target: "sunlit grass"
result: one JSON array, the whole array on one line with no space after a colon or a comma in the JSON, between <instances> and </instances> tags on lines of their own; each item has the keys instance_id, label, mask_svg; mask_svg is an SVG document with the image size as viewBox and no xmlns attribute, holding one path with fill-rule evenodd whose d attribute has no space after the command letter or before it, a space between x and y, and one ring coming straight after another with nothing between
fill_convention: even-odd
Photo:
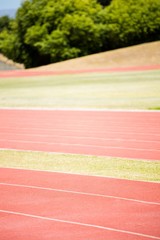
<instances>
[{"instance_id":1,"label":"sunlit grass","mask_svg":"<svg viewBox=\"0 0 160 240\"><path fill-rule=\"evenodd\" d=\"M137 72L115 73L102 73L71 75L51 76L14 78L0 79L0 107L38 107L61 108L92 108L135 109L159 109L160 105L160 73L159 69L154 71Z\"/></svg>"},{"instance_id":2,"label":"sunlit grass","mask_svg":"<svg viewBox=\"0 0 160 240\"><path fill-rule=\"evenodd\" d=\"M75 173L91 175L108 176L112 177L129 179L134 180L156 181L160 181L160 161L151 161L137 160L116 158L106 157L90 156L59 154L48 153L38 152L27 152L7 150L0 150L0 167L4 167L23 168L27 169L48 170L53 171Z\"/></svg>"}]
</instances>

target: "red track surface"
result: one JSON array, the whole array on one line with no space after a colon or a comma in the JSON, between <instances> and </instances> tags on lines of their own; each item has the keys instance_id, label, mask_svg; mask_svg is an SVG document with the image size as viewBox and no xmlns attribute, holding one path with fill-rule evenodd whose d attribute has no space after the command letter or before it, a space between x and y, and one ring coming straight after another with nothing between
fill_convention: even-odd
<instances>
[{"instance_id":1,"label":"red track surface","mask_svg":"<svg viewBox=\"0 0 160 240\"><path fill-rule=\"evenodd\" d=\"M66 111L54 110L4 110L0 109L0 149L9 149L28 150L39 151L58 152L78 154L96 155L120 157L131 158L156 160L160 160L160 112L134 112L98 111L76 111L70 110Z\"/></svg>"},{"instance_id":2,"label":"red track surface","mask_svg":"<svg viewBox=\"0 0 160 240\"><path fill-rule=\"evenodd\" d=\"M0 71L0 78L16 77L20 77L39 76L55 75L70 74L74 74L85 73L104 72L115 72L134 71L139 71L152 70L156 70L160 69L160 65L158 63L157 65L143 66L137 66L125 67L113 68L109 68L85 69L68 70L58 71L43 71L37 70L39 71L33 70L18 70L4 71Z\"/></svg>"},{"instance_id":3,"label":"red track surface","mask_svg":"<svg viewBox=\"0 0 160 240\"><path fill-rule=\"evenodd\" d=\"M46 172L10 169L0 168L0 217L1 221L0 228L0 240L9 240L13 239L20 240L54 240L112 240L135 240L160 239L159 217L160 215L160 197L159 184L106 178L85 176Z\"/></svg>"}]
</instances>

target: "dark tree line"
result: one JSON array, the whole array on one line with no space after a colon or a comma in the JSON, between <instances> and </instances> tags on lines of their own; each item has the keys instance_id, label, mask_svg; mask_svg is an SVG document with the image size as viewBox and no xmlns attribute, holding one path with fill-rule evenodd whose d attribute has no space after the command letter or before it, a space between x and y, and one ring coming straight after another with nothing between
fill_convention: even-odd
<instances>
[{"instance_id":1,"label":"dark tree line","mask_svg":"<svg viewBox=\"0 0 160 240\"><path fill-rule=\"evenodd\" d=\"M111 2L113 0L98 0L99 3L103 6L108 6Z\"/></svg>"}]
</instances>

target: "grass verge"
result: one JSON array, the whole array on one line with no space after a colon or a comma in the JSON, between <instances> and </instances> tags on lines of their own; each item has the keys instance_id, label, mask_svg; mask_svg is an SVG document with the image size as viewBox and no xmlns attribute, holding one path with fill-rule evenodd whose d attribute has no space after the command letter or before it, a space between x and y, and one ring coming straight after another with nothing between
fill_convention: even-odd
<instances>
[{"instance_id":1,"label":"grass verge","mask_svg":"<svg viewBox=\"0 0 160 240\"><path fill-rule=\"evenodd\" d=\"M152 161L136 160L116 158L104 157L90 156L74 155L58 154L38 152L29 152L6 150L0 150L0 167L7 167L20 168L41 170L45 170L63 172L92 175L106 176L134 180L153 181L160 182L160 161Z\"/></svg>"},{"instance_id":2,"label":"grass verge","mask_svg":"<svg viewBox=\"0 0 160 240\"><path fill-rule=\"evenodd\" d=\"M160 70L155 70L153 71L134 72L102 73L96 73L72 75L49 76L35 77L31 77L0 79L0 107L19 107L64 108L95 108L99 109L103 108L118 109L158 109L160 100Z\"/></svg>"}]
</instances>

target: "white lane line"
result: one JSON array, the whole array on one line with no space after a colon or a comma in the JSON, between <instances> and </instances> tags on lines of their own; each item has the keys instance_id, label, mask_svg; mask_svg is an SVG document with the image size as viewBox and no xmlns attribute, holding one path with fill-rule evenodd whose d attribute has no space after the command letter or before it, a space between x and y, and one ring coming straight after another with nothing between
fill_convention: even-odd
<instances>
[{"instance_id":1,"label":"white lane line","mask_svg":"<svg viewBox=\"0 0 160 240\"><path fill-rule=\"evenodd\" d=\"M21 133L2 133L1 132L0 137L9 135L10 136L27 136L42 137L57 138L61 138L78 139L87 139L94 140L111 141L121 141L134 142L151 143L159 143L159 141L155 140L139 140L135 139L131 138L133 139L117 138L111 138L97 137L81 136L63 135L65 136L43 134ZM9 139L4 139L3 137L3 140L7 140Z\"/></svg>"},{"instance_id":2,"label":"white lane line","mask_svg":"<svg viewBox=\"0 0 160 240\"><path fill-rule=\"evenodd\" d=\"M104 149L108 150L109 149L128 150L145 151L150 152L154 151L155 152L160 152L160 149L156 149L137 148L118 147L106 146L99 146L92 144L94 145L84 144L86 145L82 144L77 144L71 143L73 144L67 143L61 143L63 142L59 143L53 142L35 141L31 141L17 140L7 140L6 138L5 143L9 142L10 143L20 143L29 144L27 143L38 144L49 145L54 146L52 145L66 146L83 147L95 148ZM5 141L0 139L0 142L4 142Z\"/></svg>"},{"instance_id":3,"label":"white lane line","mask_svg":"<svg viewBox=\"0 0 160 240\"><path fill-rule=\"evenodd\" d=\"M19 212L5 210L1 210L0 208L0 212L3 213L15 215L19 215L20 216L34 218L38 219L51 221L63 223L74 225L77 225L87 227L99 229L110 231L121 233L137 236L141 237L145 237L151 239L155 239L160 240L160 238L156 236L149 235L136 232L135 232L124 230L113 228L97 225L90 224L84 223L73 221L64 220L60 219L47 217L36 215L35 215Z\"/></svg>"},{"instance_id":4,"label":"white lane line","mask_svg":"<svg viewBox=\"0 0 160 240\"><path fill-rule=\"evenodd\" d=\"M124 112L128 113L132 112L137 113L135 112L142 113L140 112L144 113L144 112L148 113L152 112L154 113L158 113L159 115L160 111L159 110L155 110L139 109L117 109L101 108L102 109L94 108L58 108L36 107L0 107L0 110L9 110L13 111L17 110L32 111L62 111L67 112L65 111L84 112L82 111L87 112L119 112L125 113Z\"/></svg>"},{"instance_id":5,"label":"white lane line","mask_svg":"<svg viewBox=\"0 0 160 240\"><path fill-rule=\"evenodd\" d=\"M4 183L0 183L0 185L6 186L17 187L26 188L42 190L51 191L67 193L82 195L84 195L94 197L111 198L121 200L135 202L145 204L156 205L160 205L160 203L156 202L152 202L141 200L134 199L130 198L119 197L108 195L101 194L89 193L77 191L65 190L61 189L49 188L37 186L30 185L16 184Z\"/></svg>"},{"instance_id":6,"label":"white lane line","mask_svg":"<svg viewBox=\"0 0 160 240\"><path fill-rule=\"evenodd\" d=\"M33 127L13 127L15 128L11 127L0 127L1 130L7 129L10 130L28 130L30 131L35 130L39 131L37 130L47 131L49 130L50 132L54 132L58 131L59 134L60 130L62 132L71 132L69 133L73 132L75 133L76 132L80 132L81 134L82 130L83 129L72 129L56 128L57 129L53 128ZM105 134L112 133L121 134L125 135L124 134L126 135L124 136L132 134L133 135L154 136L160 136L160 134L158 133L150 133L140 132L130 131L130 132L128 131L124 133L125 132L121 130L121 131L102 130L93 131L93 129L90 129L87 133L85 129L85 133L89 134L92 133L92 134L103 133L101 134L107 133Z\"/></svg>"}]
</instances>

